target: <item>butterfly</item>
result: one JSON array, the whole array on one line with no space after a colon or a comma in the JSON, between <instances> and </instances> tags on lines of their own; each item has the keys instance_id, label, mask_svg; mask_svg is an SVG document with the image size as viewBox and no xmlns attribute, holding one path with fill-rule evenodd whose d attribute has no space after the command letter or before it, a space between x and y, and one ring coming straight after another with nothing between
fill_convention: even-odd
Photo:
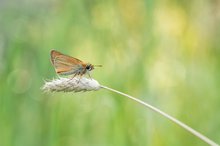
<instances>
[{"instance_id":1,"label":"butterfly","mask_svg":"<svg viewBox=\"0 0 220 146\"><path fill-rule=\"evenodd\" d=\"M83 74L88 74L90 78L91 78L90 74L88 73L94 69L94 67L100 67L103 65L93 65L89 63L86 63L78 59L64 54L55 50L51 50L51 54L50 52L51 58L51 62L54 67L57 74L62 75L73 75L73 78L78 75L81 76L85 75Z\"/></svg>"}]
</instances>

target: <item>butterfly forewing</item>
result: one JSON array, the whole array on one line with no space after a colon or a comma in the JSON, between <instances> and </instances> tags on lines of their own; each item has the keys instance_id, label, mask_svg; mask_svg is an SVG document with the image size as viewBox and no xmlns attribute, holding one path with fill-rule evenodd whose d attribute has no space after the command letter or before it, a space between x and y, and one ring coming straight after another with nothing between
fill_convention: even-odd
<instances>
[{"instance_id":1,"label":"butterfly forewing","mask_svg":"<svg viewBox=\"0 0 220 146\"><path fill-rule=\"evenodd\" d=\"M53 50L51 52L51 61L55 69L58 74L64 74L66 75L73 74L75 73L77 69L81 68L84 63L80 60L76 58L66 55L63 54L57 51Z\"/></svg>"}]
</instances>

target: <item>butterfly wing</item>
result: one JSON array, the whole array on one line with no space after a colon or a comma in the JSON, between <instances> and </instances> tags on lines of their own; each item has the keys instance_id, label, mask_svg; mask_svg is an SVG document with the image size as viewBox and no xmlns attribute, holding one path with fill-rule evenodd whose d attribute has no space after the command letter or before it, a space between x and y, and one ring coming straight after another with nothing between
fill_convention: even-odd
<instances>
[{"instance_id":1,"label":"butterfly wing","mask_svg":"<svg viewBox=\"0 0 220 146\"><path fill-rule=\"evenodd\" d=\"M80 73L83 69L83 65L84 63L80 60L76 58L66 55L63 54L55 50L52 50L51 53L51 61L55 69L56 73L57 73L61 75L68 75Z\"/></svg>"}]
</instances>

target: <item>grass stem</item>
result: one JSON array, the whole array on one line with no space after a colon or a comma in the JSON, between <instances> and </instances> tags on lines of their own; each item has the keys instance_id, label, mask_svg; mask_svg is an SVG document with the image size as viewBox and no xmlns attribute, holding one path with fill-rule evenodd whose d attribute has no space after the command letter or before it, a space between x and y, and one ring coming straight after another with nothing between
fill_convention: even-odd
<instances>
[{"instance_id":1,"label":"grass stem","mask_svg":"<svg viewBox=\"0 0 220 146\"><path fill-rule=\"evenodd\" d=\"M143 101L134 97L124 93L108 87L102 85L101 87L108 90L124 96L129 98L134 101L135 101L140 104L163 116L175 123L181 127L194 135L199 138L203 141L212 146L219 146L219 145L202 134L198 132L192 128L185 124L173 117L166 113L151 105L147 103L146 103Z\"/></svg>"}]
</instances>

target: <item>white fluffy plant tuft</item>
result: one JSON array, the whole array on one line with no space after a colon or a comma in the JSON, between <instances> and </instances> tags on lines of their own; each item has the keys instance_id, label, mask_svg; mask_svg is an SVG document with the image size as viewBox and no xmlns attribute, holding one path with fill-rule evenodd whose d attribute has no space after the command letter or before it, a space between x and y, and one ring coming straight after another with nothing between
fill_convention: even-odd
<instances>
[{"instance_id":1,"label":"white fluffy plant tuft","mask_svg":"<svg viewBox=\"0 0 220 146\"><path fill-rule=\"evenodd\" d=\"M90 91L95 91L100 89L101 87L102 86L98 83L99 82L93 79L90 79L83 77L82 78L78 77L71 78L67 78L59 77L61 78L50 80L52 81L46 81L43 87L41 88L46 92L73 92Z\"/></svg>"}]
</instances>

